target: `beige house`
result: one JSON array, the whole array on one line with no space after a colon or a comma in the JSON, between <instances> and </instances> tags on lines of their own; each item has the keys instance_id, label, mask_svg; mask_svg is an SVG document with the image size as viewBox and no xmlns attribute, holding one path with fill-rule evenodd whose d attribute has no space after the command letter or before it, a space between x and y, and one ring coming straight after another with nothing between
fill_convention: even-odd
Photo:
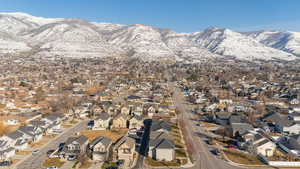
<instances>
[{"instance_id":1,"label":"beige house","mask_svg":"<svg viewBox=\"0 0 300 169\"><path fill-rule=\"evenodd\" d=\"M124 165L125 167L129 167L132 166L134 159L134 158L136 154L135 148L136 144L135 143L135 139L132 138L127 136L123 136L115 145L113 151L113 160L115 161L122 160L124 161Z\"/></svg>"},{"instance_id":2,"label":"beige house","mask_svg":"<svg viewBox=\"0 0 300 169\"><path fill-rule=\"evenodd\" d=\"M143 125L143 120L142 116L138 116L136 115L132 117L129 121L129 129L134 129L132 128L140 129L144 124Z\"/></svg>"},{"instance_id":3,"label":"beige house","mask_svg":"<svg viewBox=\"0 0 300 169\"><path fill-rule=\"evenodd\" d=\"M269 140L265 138L262 138L258 140L253 143L256 150L256 153L259 154L263 155L264 156L269 157L273 156L274 153L276 149L276 144Z\"/></svg>"},{"instance_id":4,"label":"beige house","mask_svg":"<svg viewBox=\"0 0 300 169\"><path fill-rule=\"evenodd\" d=\"M128 126L128 117L130 117L124 114L118 114L113 120L112 128L127 128Z\"/></svg>"},{"instance_id":5,"label":"beige house","mask_svg":"<svg viewBox=\"0 0 300 169\"><path fill-rule=\"evenodd\" d=\"M129 115L130 114L130 110L129 107L125 106L124 105L121 109L121 114Z\"/></svg>"},{"instance_id":6,"label":"beige house","mask_svg":"<svg viewBox=\"0 0 300 169\"><path fill-rule=\"evenodd\" d=\"M109 114L105 113L101 113L94 121L94 125L92 129L95 130L105 130L110 129L111 117Z\"/></svg>"}]
</instances>

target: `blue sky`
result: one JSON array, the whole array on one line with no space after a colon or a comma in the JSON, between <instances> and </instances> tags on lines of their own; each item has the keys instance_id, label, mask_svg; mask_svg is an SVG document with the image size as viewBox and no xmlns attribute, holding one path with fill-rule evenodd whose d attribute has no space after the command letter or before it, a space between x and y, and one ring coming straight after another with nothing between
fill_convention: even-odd
<instances>
[{"instance_id":1,"label":"blue sky","mask_svg":"<svg viewBox=\"0 0 300 169\"><path fill-rule=\"evenodd\" d=\"M123 24L133 24L137 23L172 29L179 32L191 32L200 31L210 26L215 26L233 29L239 31L245 31L265 29L274 29L300 31L300 0L0 0L0 12L24 12L35 16L50 17L78 18L100 22L107 22Z\"/></svg>"}]
</instances>

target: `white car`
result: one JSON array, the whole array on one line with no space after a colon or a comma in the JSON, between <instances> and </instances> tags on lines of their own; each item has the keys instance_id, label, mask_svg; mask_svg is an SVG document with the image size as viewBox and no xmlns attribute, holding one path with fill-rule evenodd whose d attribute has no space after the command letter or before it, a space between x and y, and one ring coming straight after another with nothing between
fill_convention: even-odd
<instances>
[{"instance_id":1,"label":"white car","mask_svg":"<svg viewBox=\"0 0 300 169\"><path fill-rule=\"evenodd\" d=\"M55 166L51 166L46 169L57 169L59 168Z\"/></svg>"},{"instance_id":2,"label":"white car","mask_svg":"<svg viewBox=\"0 0 300 169\"><path fill-rule=\"evenodd\" d=\"M35 155L39 153L40 151L38 148L36 151L35 149L32 153L32 155Z\"/></svg>"}]
</instances>

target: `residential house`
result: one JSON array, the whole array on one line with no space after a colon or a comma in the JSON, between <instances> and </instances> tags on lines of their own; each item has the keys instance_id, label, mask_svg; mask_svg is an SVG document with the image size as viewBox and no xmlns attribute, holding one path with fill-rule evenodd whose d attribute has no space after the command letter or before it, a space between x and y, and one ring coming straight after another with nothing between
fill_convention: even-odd
<instances>
[{"instance_id":1,"label":"residential house","mask_svg":"<svg viewBox=\"0 0 300 169\"><path fill-rule=\"evenodd\" d=\"M143 124L143 120L142 116L134 115L129 121L129 129L134 129L132 128L139 129L145 124Z\"/></svg>"},{"instance_id":2,"label":"residential house","mask_svg":"<svg viewBox=\"0 0 300 169\"><path fill-rule=\"evenodd\" d=\"M300 155L300 134L295 134L297 135L293 135L288 138L286 146L294 153L298 155Z\"/></svg>"},{"instance_id":3,"label":"residential house","mask_svg":"<svg viewBox=\"0 0 300 169\"><path fill-rule=\"evenodd\" d=\"M112 146L112 140L106 137L101 136L96 138L89 144L89 146L90 156L93 161L97 161L102 162L107 161L110 154L111 144Z\"/></svg>"},{"instance_id":4,"label":"residential house","mask_svg":"<svg viewBox=\"0 0 300 169\"><path fill-rule=\"evenodd\" d=\"M130 167L132 164L133 163L136 152L135 151L136 143L135 139L132 138L127 136L124 136L118 141L117 142L114 146L113 151L113 160L116 161L123 161L125 166L128 167Z\"/></svg>"},{"instance_id":5,"label":"residential house","mask_svg":"<svg viewBox=\"0 0 300 169\"><path fill-rule=\"evenodd\" d=\"M25 149L26 147L27 149L28 144L28 140L26 139L25 134L17 130L18 131L11 132L6 135L2 137L2 139L8 142L10 146L14 147L17 150L15 151L20 151Z\"/></svg>"},{"instance_id":6,"label":"residential house","mask_svg":"<svg viewBox=\"0 0 300 169\"><path fill-rule=\"evenodd\" d=\"M1 149L1 146L0 148L0 161L4 161L8 160L15 155L16 150L14 149L16 148L10 147L6 149Z\"/></svg>"},{"instance_id":7,"label":"residential house","mask_svg":"<svg viewBox=\"0 0 300 169\"><path fill-rule=\"evenodd\" d=\"M130 111L129 107L125 106L124 105L121 109L121 114L130 115Z\"/></svg>"},{"instance_id":8,"label":"residential house","mask_svg":"<svg viewBox=\"0 0 300 169\"><path fill-rule=\"evenodd\" d=\"M274 153L276 149L276 144L271 141L268 139L264 137L265 138L262 138L258 140L254 140L253 143L254 148L255 146L256 152L257 154L261 154L261 155L269 157L273 156Z\"/></svg>"},{"instance_id":9,"label":"residential house","mask_svg":"<svg viewBox=\"0 0 300 169\"><path fill-rule=\"evenodd\" d=\"M148 156L154 159L154 160L163 161L171 161L175 160L175 145L173 141L166 132L151 132L150 137L149 145L149 149Z\"/></svg>"},{"instance_id":10,"label":"residential house","mask_svg":"<svg viewBox=\"0 0 300 169\"><path fill-rule=\"evenodd\" d=\"M113 120L112 128L127 128L128 126L128 116L124 114L118 114Z\"/></svg>"},{"instance_id":11,"label":"residential house","mask_svg":"<svg viewBox=\"0 0 300 169\"><path fill-rule=\"evenodd\" d=\"M276 130L279 132L289 132L289 129L293 130L298 126L290 127L294 124L293 120L286 115L284 115L280 113L271 113L269 114L263 118L263 120L270 123L274 125Z\"/></svg>"},{"instance_id":12,"label":"residential house","mask_svg":"<svg viewBox=\"0 0 300 169\"><path fill-rule=\"evenodd\" d=\"M151 132L155 131L159 132L159 131L168 133L169 132L170 132L172 128L171 128L170 124L165 121L161 120L152 120L152 122L150 130Z\"/></svg>"},{"instance_id":13,"label":"residential house","mask_svg":"<svg viewBox=\"0 0 300 169\"><path fill-rule=\"evenodd\" d=\"M78 158L80 154L85 153L86 153L86 149L88 144L88 138L85 136L81 136L77 137L71 137L67 139L63 148L62 153L63 157L67 159L70 158L74 158L72 157Z\"/></svg>"},{"instance_id":14,"label":"residential house","mask_svg":"<svg viewBox=\"0 0 300 169\"><path fill-rule=\"evenodd\" d=\"M39 141L42 137L44 131L43 130L41 127L28 125L29 126L23 126L18 129L18 131L24 134L26 139L27 138L30 141L35 142Z\"/></svg>"},{"instance_id":15,"label":"residential house","mask_svg":"<svg viewBox=\"0 0 300 169\"><path fill-rule=\"evenodd\" d=\"M99 114L97 118L94 121L94 126L91 128L94 130L105 130L110 129L111 120L111 116L107 113L103 113Z\"/></svg>"}]
</instances>

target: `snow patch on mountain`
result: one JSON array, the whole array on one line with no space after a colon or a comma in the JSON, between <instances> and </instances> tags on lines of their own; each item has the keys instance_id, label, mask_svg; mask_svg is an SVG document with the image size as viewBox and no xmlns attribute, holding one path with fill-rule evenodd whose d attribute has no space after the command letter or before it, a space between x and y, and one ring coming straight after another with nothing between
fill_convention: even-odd
<instances>
[{"instance_id":1,"label":"snow patch on mountain","mask_svg":"<svg viewBox=\"0 0 300 169\"><path fill-rule=\"evenodd\" d=\"M193 34L192 40L200 46L206 48L212 52L215 53L226 56L233 56L239 59L253 60L254 59L271 60L273 59L292 60L296 58L294 55L275 49L268 47L254 39L237 32L228 29L224 29L213 27L211 27L202 32L197 34Z\"/></svg>"},{"instance_id":2,"label":"snow patch on mountain","mask_svg":"<svg viewBox=\"0 0 300 169\"><path fill-rule=\"evenodd\" d=\"M300 34L299 32L281 31L255 31L257 32L252 32L244 33L248 36L251 37L268 46L274 48L278 49L300 56Z\"/></svg>"}]
</instances>

